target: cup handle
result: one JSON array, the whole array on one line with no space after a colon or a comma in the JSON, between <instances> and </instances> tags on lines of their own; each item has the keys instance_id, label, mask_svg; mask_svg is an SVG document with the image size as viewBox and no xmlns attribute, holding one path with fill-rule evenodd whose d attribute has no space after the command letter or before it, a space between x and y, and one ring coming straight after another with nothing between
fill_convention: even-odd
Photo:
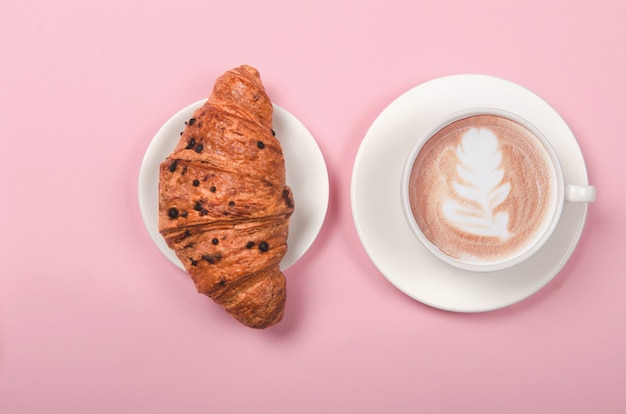
<instances>
[{"instance_id":1,"label":"cup handle","mask_svg":"<svg viewBox=\"0 0 626 414\"><path fill-rule=\"evenodd\" d=\"M589 185L565 185L565 201L570 202L594 202L596 199L596 190L595 186Z\"/></svg>"}]
</instances>

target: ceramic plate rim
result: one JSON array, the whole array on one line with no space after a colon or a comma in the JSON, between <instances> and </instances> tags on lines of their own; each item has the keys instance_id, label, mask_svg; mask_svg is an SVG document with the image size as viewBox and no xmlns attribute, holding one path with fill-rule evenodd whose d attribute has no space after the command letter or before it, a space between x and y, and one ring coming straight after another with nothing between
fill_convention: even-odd
<instances>
[{"instance_id":1,"label":"ceramic plate rim","mask_svg":"<svg viewBox=\"0 0 626 414\"><path fill-rule=\"evenodd\" d=\"M272 103L274 108L273 127L281 143L285 160L287 183L293 191L296 207L291 217L288 241L288 250L280 265L282 271L286 270L297 262L310 248L320 232L327 212L329 197L329 179L326 164L320 148L312 135L296 117L279 105ZM161 127L150 142L144 155L140 168L138 186L139 206L144 224L152 240L162 254L180 269L184 270L184 266L168 246L158 231L158 165L166 158L177 143L185 122L192 116L194 110L203 104L207 99L201 99L181 109L169 118Z\"/></svg>"}]
</instances>

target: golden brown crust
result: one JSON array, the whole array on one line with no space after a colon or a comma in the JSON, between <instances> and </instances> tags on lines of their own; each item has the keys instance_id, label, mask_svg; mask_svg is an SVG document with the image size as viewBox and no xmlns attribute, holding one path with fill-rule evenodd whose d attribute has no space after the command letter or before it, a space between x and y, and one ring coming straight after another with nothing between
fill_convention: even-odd
<instances>
[{"instance_id":1,"label":"golden brown crust","mask_svg":"<svg viewBox=\"0 0 626 414\"><path fill-rule=\"evenodd\" d=\"M264 328L274 325L282 319L286 296L286 283L285 278L278 268L278 264L242 278L237 283L233 289L219 289L210 295L216 303L220 304L234 317L242 323L253 328Z\"/></svg>"},{"instance_id":2,"label":"golden brown crust","mask_svg":"<svg viewBox=\"0 0 626 414\"><path fill-rule=\"evenodd\" d=\"M286 253L289 218L294 208L293 195L285 183L285 170L282 149L272 130L272 105L261 83L258 71L250 66L242 66L227 72L216 80L212 93L206 103L194 112L173 152L160 166L159 195L159 230L170 248L174 250L193 280L198 291L211 297L244 325L256 328L265 328L273 325L282 319L286 295L285 278L279 268L280 261Z\"/></svg>"}]
</instances>

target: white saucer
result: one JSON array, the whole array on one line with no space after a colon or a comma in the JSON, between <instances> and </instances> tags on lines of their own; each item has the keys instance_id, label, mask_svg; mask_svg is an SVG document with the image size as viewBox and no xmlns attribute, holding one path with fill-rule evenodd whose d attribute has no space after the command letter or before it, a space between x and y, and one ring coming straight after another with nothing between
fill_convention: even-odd
<instances>
[{"instance_id":1,"label":"white saucer","mask_svg":"<svg viewBox=\"0 0 626 414\"><path fill-rule=\"evenodd\" d=\"M571 184L588 184L585 163L576 139L564 121L553 108L535 94L509 81L482 75L455 75L432 80L410 90L393 101L376 119L365 136L357 154L352 177L351 196L353 217L359 237L367 253L380 272L395 286L409 296L425 304L445 310L461 312L481 312L505 307L527 298L547 284L563 267L579 241L587 213L587 203L567 203L555 232L541 251L517 266L497 272L479 273L458 269L436 258L416 239L405 219L401 205L400 185L403 167L416 139L447 114L474 107L493 107L514 113L528 120L541 130L550 141L562 163L565 182Z\"/></svg>"},{"instance_id":2,"label":"white saucer","mask_svg":"<svg viewBox=\"0 0 626 414\"><path fill-rule=\"evenodd\" d=\"M294 195L295 209L291 217L288 241L288 250L280 265L281 269L285 270L298 261L310 247L321 229L327 210L329 195L329 181L326 165L321 151L314 138L298 119L274 103L273 128L282 145L285 162L287 183L291 188ZM159 165L169 155L176 145L187 120L191 118L194 111L207 100L201 100L188 106L177 113L165 123L157 133L148 147L141 166L138 185L140 210L146 227L152 239L162 253L173 263L180 268L185 268L171 249L167 245L158 231L158 195Z\"/></svg>"}]
</instances>

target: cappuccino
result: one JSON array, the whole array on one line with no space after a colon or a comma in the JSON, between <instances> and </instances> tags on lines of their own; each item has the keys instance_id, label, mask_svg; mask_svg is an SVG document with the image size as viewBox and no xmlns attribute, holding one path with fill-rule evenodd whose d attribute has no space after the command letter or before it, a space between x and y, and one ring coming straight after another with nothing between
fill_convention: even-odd
<instances>
[{"instance_id":1,"label":"cappuccino","mask_svg":"<svg viewBox=\"0 0 626 414\"><path fill-rule=\"evenodd\" d=\"M473 265L480 265L506 262L526 253L547 233L555 215L558 195L557 172L550 154L538 136L521 123L500 115L488 114L477 114L458 119L444 126L427 139L415 157L408 176L408 200L411 213L422 234L432 245L452 259Z\"/></svg>"}]
</instances>

